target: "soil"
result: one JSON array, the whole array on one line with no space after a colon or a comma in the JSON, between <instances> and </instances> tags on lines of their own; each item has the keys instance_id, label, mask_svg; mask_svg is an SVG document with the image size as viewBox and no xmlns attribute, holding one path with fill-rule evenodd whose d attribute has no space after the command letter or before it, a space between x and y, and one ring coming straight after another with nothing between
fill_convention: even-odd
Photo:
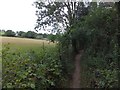
<instances>
[{"instance_id":1,"label":"soil","mask_svg":"<svg viewBox=\"0 0 120 90\"><path fill-rule=\"evenodd\" d=\"M70 87L73 88L80 88L80 59L83 52L83 50L80 50L78 54L77 53L75 57L75 61L74 65L75 63L75 68L72 78L72 82Z\"/></svg>"}]
</instances>

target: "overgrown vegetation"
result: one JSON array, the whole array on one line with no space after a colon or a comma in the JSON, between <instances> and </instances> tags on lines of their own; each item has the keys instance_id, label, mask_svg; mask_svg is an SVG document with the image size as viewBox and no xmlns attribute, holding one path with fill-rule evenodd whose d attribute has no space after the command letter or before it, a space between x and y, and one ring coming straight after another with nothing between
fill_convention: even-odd
<instances>
[{"instance_id":1,"label":"overgrown vegetation","mask_svg":"<svg viewBox=\"0 0 120 90\"><path fill-rule=\"evenodd\" d=\"M81 87L88 88L119 88L119 72L120 74L119 65L120 63L118 58L120 46L119 48L119 40L118 40L120 29L118 29L119 25L118 21L120 21L119 17L120 13L116 7L116 3L112 3L109 7L107 3L101 3L98 5L95 3L88 4L89 7L85 7L84 3L76 2L64 2L66 3L58 2L50 2L47 4L37 1L35 3L37 10L38 8L37 15L38 17L36 29L38 29L52 23L54 27L54 25L58 22L63 24L65 28L64 34L55 34L58 36L49 36L49 37L53 43L55 39L58 41L55 47L50 46L46 47L44 45L36 51L31 50L24 52L20 52L15 50L11 50L8 46L5 46L2 51L3 55L3 88L10 87L14 88L18 87L27 88L33 88L38 90L44 88L52 88L65 87L63 88L69 87L69 85L74 67L73 62L74 64L74 56L81 50L83 50L83 53L80 64L82 69L81 70ZM67 8L68 14L64 13L60 14L64 11L65 6ZM41 16L44 15L44 17L49 17L44 20L41 19L45 19ZM61 14L58 16L56 15Z\"/></svg>"},{"instance_id":2,"label":"overgrown vegetation","mask_svg":"<svg viewBox=\"0 0 120 90\"><path fill-rule=\"evenodd\" d=\"M61 87L65 81L63 76L62 65L58 57L59 57L58 53L57 53L58 51L56 47L52 47L41 46L41 48L39 48L39 51L30 50L25 52L25 51L14 50L10 49L9 45L7 45L3 47L2 53L3 59L2 57L3 70L2 68L3 72L2 71L3 75L3 88L29 88L38 89L38 90L42 88L55 87Z\"/></svg>"},{"instance_id":3,"label":"overgrown vegetation","mask_svg":"<svg viewBox=\"0 0 120 90\"><path fill-rule=\"evenodd\" d=\"M99 8L96 8L92 11L89 12L89 14L83 17L82 16L82 21L81 21L77 24L74 25L71 29L71 37L73 38L68 38L69 42L70 40L74 40L75 42L75 46L72 47L75 48L78 50L84 50L84 54L82 57L82 61L80 62L82 67L81 76L81 87L104 88L112 88L119 87L119 80L118 82L119 74L119 69L118 62L119 64L118 57L118 49L119 49L117 40L118 26L118 20L117 13L118 13L114 7L110 9L102 7L97 7ZM71 44L70 42L69 44Z\"/></svg>"}]
</instances>

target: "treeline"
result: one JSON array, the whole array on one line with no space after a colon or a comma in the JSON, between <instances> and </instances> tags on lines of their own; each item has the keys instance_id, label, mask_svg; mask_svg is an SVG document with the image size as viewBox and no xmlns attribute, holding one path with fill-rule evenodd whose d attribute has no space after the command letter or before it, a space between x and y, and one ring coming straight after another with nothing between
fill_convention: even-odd
<instances>
[{"instance_id":1,"label":"treeline","mask_svg":"<svg viewBox=\"0 0 120 90\"><path fill-rule=\"evenodd\" d=\"M53 42L56 40L57 40L57 35L50 34L46 34L45 32L45 34L39 33L37 33L33 31L26 31L28 32L20 31L15 32L11 30L4 31L6 30L0 30L0 34L1 36L14 37L28 38L37 39L47 39Z\"/></svg>"},{"instance_id":2,"label":"treeline","mask_svg":"<svg viewBox=\"0 0 120 90\"><path fill-rule=\"evenodd\" d=\"M13 30L9 30L5 31L6 30L0 30L2 36L15 37L19 37L32 38L36 38L40 39L43 38L47 38L47 34L37 33L33 31L26 31L28 32L20 31L14 32Z\"/></svg>"}]
</instances>

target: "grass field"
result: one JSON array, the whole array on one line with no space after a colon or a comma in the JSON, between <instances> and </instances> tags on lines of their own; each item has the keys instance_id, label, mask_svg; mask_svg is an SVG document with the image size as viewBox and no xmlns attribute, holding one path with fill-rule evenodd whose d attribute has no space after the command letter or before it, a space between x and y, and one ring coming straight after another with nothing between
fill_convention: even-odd
<instances>
[{"instance_id":1,"label":"grass field","mask_svg":"<svg viewBox=\"0 0 120 90\"><path fill-rule=\"evenodd\" d=\"M24 38L10 37L0 37L0 39L2 43L2 47L4 47L4 45L9 44L10 44L10 48L19 49L27 50L30 49L37 49L42 46L44 45L45 46L50 46L48 45L52 46L56 45L53 43L48 43L50 42L46 40L42 40L32 39Z\"/></svg>"}]
</instances>

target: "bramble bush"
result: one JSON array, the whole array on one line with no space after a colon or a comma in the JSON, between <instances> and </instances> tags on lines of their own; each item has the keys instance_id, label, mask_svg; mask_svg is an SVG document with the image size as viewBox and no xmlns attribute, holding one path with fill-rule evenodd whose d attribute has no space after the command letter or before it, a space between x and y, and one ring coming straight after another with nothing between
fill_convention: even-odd
<instances>
[{"instance_id":1,"label":"bramble bush","mask_svg":"<svg viewBox=\"0 0 120 90\"><path fill-rule=\"evenodd\" d=\"M64 80L64 76L62 76L62 71L61 67L62 67L60 60L59 60L57 51L56 47L41 47L39 50L39 51L30 50L25 52L21 52L20 50L16 50L10 49L9 45L5 45L3 48L2 53L2 64L3 68L2 77L3 80L2 81L3 88L28 88L39 89L53 87L60 87L65 79Z\"/></svg>"}]
</instances>

